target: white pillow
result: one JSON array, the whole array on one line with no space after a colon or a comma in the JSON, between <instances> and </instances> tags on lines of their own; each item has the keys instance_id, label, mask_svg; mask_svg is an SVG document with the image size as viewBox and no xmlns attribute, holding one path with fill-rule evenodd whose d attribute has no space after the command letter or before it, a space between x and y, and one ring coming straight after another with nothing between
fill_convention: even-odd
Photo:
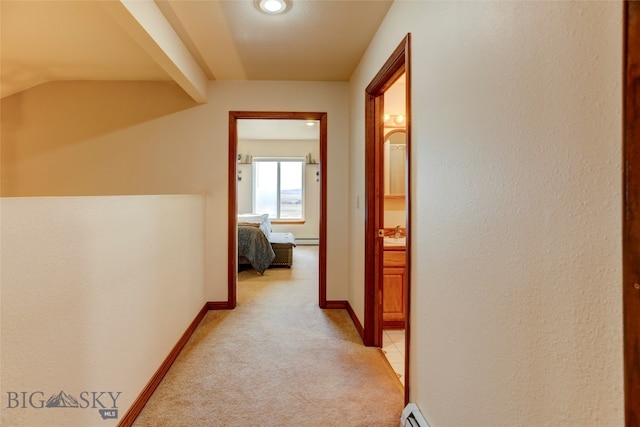
<instances>
[{"instance_id":1,"label":"white pillow","mask_svg":"<svg viewBox=\"0 0 640 427\"><path fill-rule=\"evenodd\" d=\"M270 214L260 214L250 213L246 213L244 214L238 214L238 221L245 222L256 222L260 224L261 224L266 220L268 219L269 215Z\"/></svg>"}]
</instances>

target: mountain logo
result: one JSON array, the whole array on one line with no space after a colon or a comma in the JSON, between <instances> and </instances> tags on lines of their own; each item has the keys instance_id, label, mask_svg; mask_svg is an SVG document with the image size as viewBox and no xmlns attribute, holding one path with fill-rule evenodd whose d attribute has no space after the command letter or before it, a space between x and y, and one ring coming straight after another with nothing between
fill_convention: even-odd
<instances>
[{"instance_id":1,"label":"mountain logo","mask_svg":"<svg viewBox=\"0 0 640 427\"><path fill-rule=\"evenodd\" d=\"M60 391L57 395L55 394L50 397L47 401L45 406L48 408L79 408L80 406L76 398L71 395L67 395L64 391Z\"/></svg>"}]
</instances>

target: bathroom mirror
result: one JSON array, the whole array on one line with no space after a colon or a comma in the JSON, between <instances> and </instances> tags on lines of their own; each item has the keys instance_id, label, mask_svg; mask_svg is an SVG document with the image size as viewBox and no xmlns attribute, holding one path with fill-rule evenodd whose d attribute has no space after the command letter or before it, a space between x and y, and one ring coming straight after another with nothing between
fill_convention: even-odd
<instances>
[{"instance_id":1,"label":"bathroom mirror","mask_svg":"<svg viewBox=\"0 0 640 427\"><path fill-rule=\"evenodd\" d=\"M384 150L384 194L388 196L405 196L405 178L406 156L406 131L403 129L396 129L389 132L385 135Z\"/></svg>"}]
</instances>

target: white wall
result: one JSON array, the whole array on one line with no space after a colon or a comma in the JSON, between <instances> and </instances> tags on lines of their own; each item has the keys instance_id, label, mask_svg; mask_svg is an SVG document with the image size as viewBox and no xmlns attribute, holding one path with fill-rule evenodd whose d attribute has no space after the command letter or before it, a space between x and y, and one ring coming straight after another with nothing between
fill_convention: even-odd
<instances>
[{"instance_id":1,"label":"white wall","mask_svg":"<svg viewBox=\"0 0 640 427\"><path fill-rule=\"evenodd\" d=\"M297 239L319 239L319 201L320 193L316 173L319 169L318 164L310 164L305 166L305 181L304 224L282 224L272 223L274 232L292 232ZM310 152L313 159L319 159L319 140L238 140L238 152L244 156L248 154L254 157L306 157ZM238 164L238 170L241 171L242 180L238 182L238 213L252 213L252 199L253 185L252 164Z\"/></svg>"},{"instance_id":2,"label":"white wall","mask_svg":"<svg viewBox=\"0 0 640 427\"><path fill-rule=\"evenodd\" d=\"M91 392L114 392L120 420L206 301L204 281L204 202L201 196L128 196L124 197L73 197L1 198L0 203L2 215L1 230L1 367L2 425L41 426L114 426L118 420L103 420L96 409L46 409L22 408L22 400L8 402L9 396L34 395L34 405L62 391L76 398L82 406ZM108 395L103 395L101 402L110 407Z\"/></svg>"},{"instance_id":3,"label":"white wall","mask_svg":"<svg viewBox=\"0 0 640 427\"><path fill-rule=\"evenodd\" d=\"M209 81L209 103L197 106L176 84L161 82L51 82L3 99L0 131L2 142L2 196L165 194L203 194L206 199L206 298L211 301L227 301L227 279L228 129L229 111L300 111L327 112L328 128L327 299L344 301L347 297L348 248L343 243L348 230L346 183L348 179L348 84L338 82Z\"/></svg>"},{"instance_id":4,"label":"white wall","mask_svg":"<svg viewBox=\"0 0 640 427\"><path fill-rule=\"evenodd\" d=\"M410 393L432 426L624 426L623 402L621 287L621 150L622 8L620 2L456 2L396 1L351 79L351 197L351 285L349 299L361 320L363 311L364 149L364 89L407 32L412 32L412 199L411 340Z\"/></svg>"},{"instance_id":5,"label":"white wall","mask_svg":"<svg viewBox=\"0 0 640 427\"><path fill-rule=\"evenodd\" d=\"M266 82L254 81L244 82L211 82L209 94L210 116L216 126L212 130L211 138L215 141L228 139L228 111L300 111L327 112L328 135L327 160L326 168L327 172L327 300L346 300L348 291L348 278L346 273L349 267L348 249L344 243L344 239L348 232L348 214L345 210L349 194L344 190L348 177L348 84L339 82ZM208 270L217 274L216 279L211 278L208 283L214 283L221 272L226 272L226 255L213 256L217 264ZM208 206L227 206L227 191L212 197ZM218 300L226 297L226 287L212 295ZM215 222L225 219L224 228L226 232L226 211L223 218L216 214ZM226 250L226 246L219 243L220 236L216 236L216 245Z\"/></svg>"}]
</instances>

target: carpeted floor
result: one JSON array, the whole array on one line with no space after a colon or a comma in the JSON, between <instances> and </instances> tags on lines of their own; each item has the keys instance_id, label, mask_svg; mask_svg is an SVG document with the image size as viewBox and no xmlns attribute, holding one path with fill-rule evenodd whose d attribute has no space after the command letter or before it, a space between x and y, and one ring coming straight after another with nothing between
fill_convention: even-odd
<instances>
[{"instance_id":1,"label":"carpeted floor","mask_svg":"<svg viewBox=\"0 0 640 427\"><path fill-rule=\"evenodd\" d=\"M294 251L294 264L292 268L268 269L262 277L250 268L238 274L238 307L230 311L210 311L206 316L134 424L140 426L369 426L373 427L398 426L403 403L403 388L379 349L364 347L346 310L319 310L317 300L317 247L298 247Z\"/></svg>"}]
</instances>

